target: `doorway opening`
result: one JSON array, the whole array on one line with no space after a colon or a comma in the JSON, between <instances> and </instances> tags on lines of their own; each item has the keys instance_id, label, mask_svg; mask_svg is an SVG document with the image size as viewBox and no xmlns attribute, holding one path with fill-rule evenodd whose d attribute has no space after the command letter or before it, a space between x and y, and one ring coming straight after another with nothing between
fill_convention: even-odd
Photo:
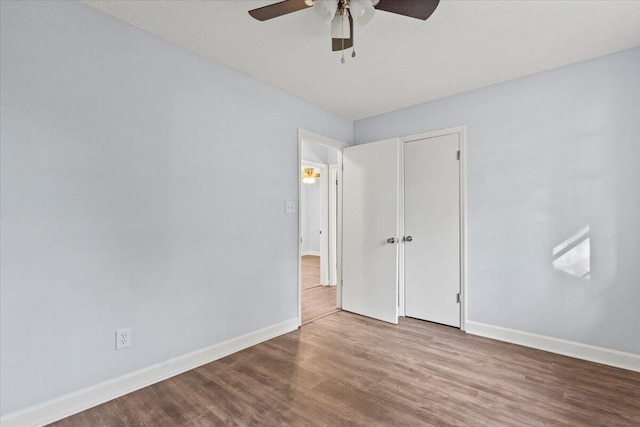
<instances>
[{"instance_id":1,"label":"doorway opening","mask_svg":"<svg viewBox=\"0 0 640 427\"><path fill-rule=\"evenodd\" d=\"M345 144L300 129L299 134L299 268L299 317L301 325L308 323L339 311L341 302L340 251L341 191L342 149Z\"/></svg>"}]
</instances>

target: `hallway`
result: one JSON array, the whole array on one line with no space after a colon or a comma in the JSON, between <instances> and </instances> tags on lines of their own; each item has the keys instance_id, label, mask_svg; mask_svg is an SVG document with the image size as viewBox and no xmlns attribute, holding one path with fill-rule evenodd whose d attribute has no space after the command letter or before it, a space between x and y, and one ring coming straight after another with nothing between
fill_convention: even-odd
<instances>
[{"instance_id":1,"label":"hallway","mask_svg":"<svg viewBox=\"0 0 640 427\"><path fill-rule=\"evenodd\" d=\"M316 320L334 312L339 311L336 307L336 286L324 286L320 284L320 257L316 256L307 255L301 257L302 295L302 324Z\"/></svg>"}]
</instances>

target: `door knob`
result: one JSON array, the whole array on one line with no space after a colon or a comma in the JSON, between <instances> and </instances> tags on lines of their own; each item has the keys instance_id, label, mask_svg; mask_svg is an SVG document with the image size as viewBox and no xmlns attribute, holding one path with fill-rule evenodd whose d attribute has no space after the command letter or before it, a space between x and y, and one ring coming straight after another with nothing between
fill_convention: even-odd
<instances>
[{"instance_id":1,"label":"door knob","mask_svg":"<svg viewBox=\"0 0 640 427\"><path fill-rule=\"evenodd\" d=\"M402 239L407 242L411 242L413 240L412 237L413 236L407 236Z\"/></svg>"},{"instance_id":2,"label":"door knob","mask_svg":"<svg viewBox=\"0 0 640 427\"><path fill-rule=\"evenodd\" d=\"M391 244L395 243L395 239L396 238L392 237L387 239L387 243Z\"/></svg>"}]
</instances>

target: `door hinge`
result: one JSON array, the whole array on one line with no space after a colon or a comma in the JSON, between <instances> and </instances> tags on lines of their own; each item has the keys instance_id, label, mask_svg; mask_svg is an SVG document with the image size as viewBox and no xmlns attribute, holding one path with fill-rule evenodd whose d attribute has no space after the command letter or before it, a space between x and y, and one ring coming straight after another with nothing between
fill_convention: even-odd
<instances>
[{"instance_id":1,"label":"door hinge","mask_svg":"<svg viewBox=\"0 0 640 427\"><path fill-rule=\"evenodd\" d=\"M338 180L337 178L335 182L336 186L338 186Z\"/></svg>"},{"instance_id":2,"label":"door hinge","mask_svg":"<svg viewBox=\"0 0 640 427\"><path fill-rule=\"evenodd\" d=\"M461 302L461 294L459 293L457 293L456 298L456 302L459 303Z\"/></svg>"},{"instance_id":3,"label":"door hinge","mask_svg":"<svg viewBox=\"0 0 640 427\"><path fill-rule=\"evenodd\" d=\"M460 160L460 150L458 150L457 153L457 160Z\"/></svg>"}]
</instances>

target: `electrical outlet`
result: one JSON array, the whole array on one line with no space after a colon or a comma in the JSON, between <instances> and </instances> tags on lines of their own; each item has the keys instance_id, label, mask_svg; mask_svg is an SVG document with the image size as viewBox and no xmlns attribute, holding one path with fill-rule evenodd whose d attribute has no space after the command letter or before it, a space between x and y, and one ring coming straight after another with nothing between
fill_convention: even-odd
<instances>
[{"instance_id":1,"label":"electrical outlet","mask_svg":"<svg viewBox=\"0 0 640 427\"><path fill-rule=\"evenodd\" d=\"M123 329L116 329L116 350L118 350L132 346L131 345L131 328L125 328Z\"/></svg>"}]
</instances>

